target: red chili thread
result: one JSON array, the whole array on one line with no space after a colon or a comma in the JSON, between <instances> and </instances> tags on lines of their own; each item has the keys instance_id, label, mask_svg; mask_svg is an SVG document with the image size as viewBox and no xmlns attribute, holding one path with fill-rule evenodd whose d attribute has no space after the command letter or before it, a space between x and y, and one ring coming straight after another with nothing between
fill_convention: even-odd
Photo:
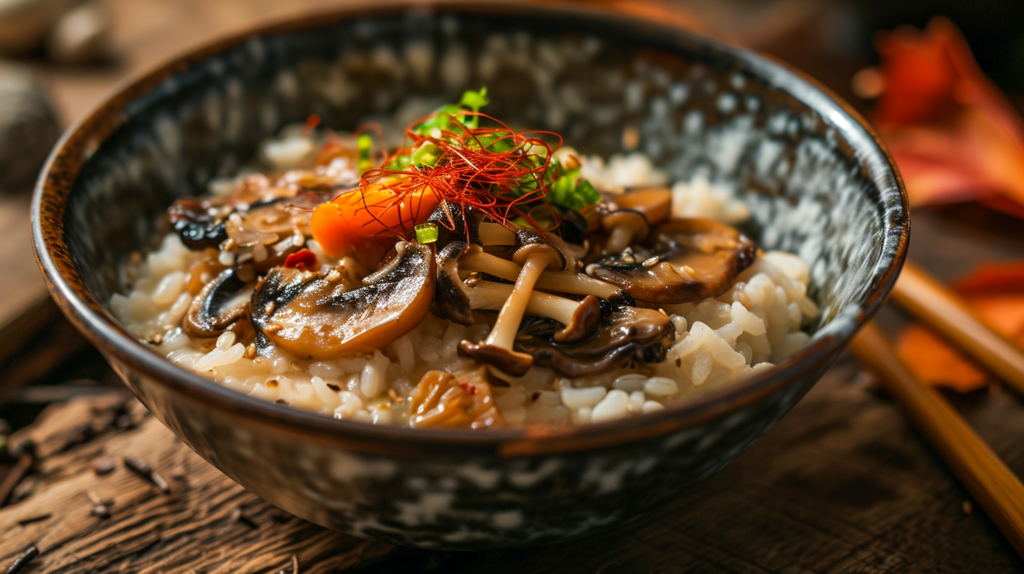
<instances>
[{"instance_id":1,"label":"red chili thread","mask_svg":"<svg viewBox=\"0 0 1024 574\"><path fill-rule=\"evenodd\" d=\"M423 201L416 202L409 220L402 216L402 205L414 192L421 192L427 185L437 195L446 214L446 227L454 231L456 225L447 204L475 208L494 221L510 227L509 219L522 217L537 229L541 227L519 207L546 197L551 181L545 181L553 153L562 146L561 136L552 132L515 132L502 122L480 112L462 111L452 115L484 118L498 127L470 127L456 121L438 137L416 134L412 128L438 115L432 114L411 124L405 132L406 146L382 161L383 166L404 155L411 155L420 144L431 143L439 149L439 158L435 165L406 171L393 170L382 167L369 170L361 177L359 189L362 195L363 208L379 224L387 228L384 233L402 237L408 236L414 223L426 216L420 212ZM367 186L393 178L388 187L393 196L375 203L368 203L366 197ZM387 226L371 208L382 214L391 209L400 209L399 225ZM492 138L491 148L499 142L511 142L511 148L503 152L492 151L483 145L482 140ZM558 139L557 144L553 146L540 139L543 134ZM522 184L532 182L536 189L521 194ZM543 160L534 166L533 159L539 156Z\"/></svg>"}]
</instances>

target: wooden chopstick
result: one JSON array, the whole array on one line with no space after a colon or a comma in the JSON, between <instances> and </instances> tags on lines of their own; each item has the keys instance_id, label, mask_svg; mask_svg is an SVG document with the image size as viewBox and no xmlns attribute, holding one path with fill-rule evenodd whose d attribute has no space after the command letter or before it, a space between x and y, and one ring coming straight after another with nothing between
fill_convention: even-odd
<instances>
[{"instance_id":1,"label":"wooden chopstick","mask_svg":"<svg viewBox=\"0 0 1024 574\"><path fill-rule=\"evenodd\" d=\"M892 291L893 300L926 323L942 335L979 361L1020 393L1024 395L1024 352L1014 343L997 332L968 308L962 299L922 270L907 261Z\"/></svg>"},{"instance_id":2,"label":"wooden chopstick","mask_svg":"<svg viewBox=\"0 0 1024 574\"><path fill-rule=\"evenodd\" d=\"M940 394L920 381L898 357L892 347L876 326L869 322L851 342L851 349L860 361L876 373L888 392L931 444L1020 555L1024 558L1024 486L989 447L979 438Z\"/></svg>"}]
</instances>

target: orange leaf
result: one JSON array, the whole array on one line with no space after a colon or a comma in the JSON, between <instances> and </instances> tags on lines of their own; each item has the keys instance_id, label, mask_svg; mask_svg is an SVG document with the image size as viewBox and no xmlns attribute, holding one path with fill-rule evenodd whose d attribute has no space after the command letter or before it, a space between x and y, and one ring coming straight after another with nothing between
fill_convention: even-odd
<instances>
[{"instance_id":1,"label":"orange leaf","mask_svg":"<svg viewBox=\"0 0 1024 574\"><path fill-rule=\"evenodd\" d=\"M872 114L872 118L901 171L913 205L983 200L989 205L1015 215L1024 214L1024 163L1024 122L1009 102L979 69L965 40L952 22L940 17L932 20L923 32L907 26L879 36L877 43L884 83L884 89ZM1014 205L1007 207L1007 201L992 201L996 198L1010 200Z\"/></svg>"},{"instance_id":2,"label":"orange leaf","mask_svg":"<svg viewBox=\"0 0 1024 574\"><path fill-rule=\"evenodd\" d=\"M999 332L1024 346L1024 262L990 263L980 265L971 274L953 283L953 288L982 319ZM912 324L899 335L896 344L897 351L913 372L923 381L932 385L950 388L963 393L986 387L989 375L961 353L926 328L918 324Z\"/></svg>"},{"instance_id":3,"label":"orange leaf","mask_svg":"<svg viewBox=\"0 0 1024 574\"><path fill-rule=\"evenodd\" d=\"M1012 339L1019 339L1021 334L1024 330L1024 293L978 296L971 298L970 303L973 310L998 332Z\"/></svg>"},{"instance_id":4,"label":"orange leaf","mask_svg":"<svg viewBox=\"0 0 1024 574\"><path fill-rule=\"evenodd\" d=\"M899 337L896 344L897 352L915 374L923 381L929 384L950 388L962 393L986 387L988 376L973 363L969 361L927 329L919 325L915 324L906 328Z\"/></svg>"},{"instance_id":5,"label":"orange leaf","mask_svg":"<svg viewBox=\"0 0 1024 574\"><path fill-rule=\"evenodd\" d=\"M961 295L968 296L1013 292L1024 293L1024 262L1010 262L1008 263L984 263L975 268L970 274L954 282L952 288Z\"/></svg>"}]
</instances>

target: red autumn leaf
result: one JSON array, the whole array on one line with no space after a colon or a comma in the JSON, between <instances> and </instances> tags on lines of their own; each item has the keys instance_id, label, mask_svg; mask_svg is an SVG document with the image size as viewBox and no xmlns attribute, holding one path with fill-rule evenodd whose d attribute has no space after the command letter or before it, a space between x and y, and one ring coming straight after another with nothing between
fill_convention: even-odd
<instances>
[{"instance_id":1,"label":"red autumn leaf","mask_svg":"<svg viewBox=\"0 0 1024 574\"><path fill-rule=\"evenodd\" d=\"M1004 264L982 264L971 273L953 284L953 290L963 297L970 307L995 330L1024 346L1024 261ZM914 323L902 332L896 342L897 351L914 373L926 383L965 392L986 387L989 377L986 372L974 362L926 328Z\"/></svg>"},{"instance_id":2,"label":"red autumn leaf","mask_svg":"<svg viewBox=\"0 0 1024 574\"><path fill-rule=\"evenodd\" d=\"M979 69L965 40L953 23L944 18L934 18L922 32L907 26L880 35L877 41L884 87L872 115L872 120L893 155L906 183L912 205L981 200L993 207L1019 216L1024 215L1024 121L1007 100Z\"/></svg>"},{"instance_id":3,"label":"red autumn leaf","mask_svg":"<svg viewBox=\"0 0 1024 574\"><path fill-rule=\"evenodd\" d=\"M999 294L1015 294L1024 295L1024 262L1011 262L1009 263L984 263L975 268L972 273L954 282L952 286L955 291L964 296L979 296Z\"/></svg>"}]
</instances>

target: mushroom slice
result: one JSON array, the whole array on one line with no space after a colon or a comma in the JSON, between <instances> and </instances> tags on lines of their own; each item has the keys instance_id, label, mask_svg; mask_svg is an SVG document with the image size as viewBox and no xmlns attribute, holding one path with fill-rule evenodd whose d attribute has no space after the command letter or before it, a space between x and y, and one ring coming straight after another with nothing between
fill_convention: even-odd
<instances>
[{"instance_id":1,"label":"mushroom slice","mask_svg":"<svg viewBox=\"0 0 1024 574\"><path fill-rule=\"evenodd\" d=\"M410 427L469 427L473 429L486 428L503 422L492 396L490 385L487 380L486 366L453 374L442 371L428 371L419 382L410 400Z\"/></svg>"},{"instance_id":2,"label":"mushroom slice","mask_svg":"<svg viewBox=\"0 0 1024 574\"><path fill-rule=\"evenodd\" d=\"M647 241L649 248L613 254L586 267L586 274L618 286L635 299L658 304L680 304L720 295L731 287L737 275L754 261L757 249L755 244L737 230L723 223L701 219L672 219L656 226Z\"/></svg>"},{"instance_id":3,"label":"mushroom slice","mask_svg":"<svg viewBox=\"0 0 1024 574\"><path fill-rule=\"evenodd\" d=\"M479 227L484 218L482 213L469 207L465 208L457 203L443 202L434 209L427 218L426 222L436 224L438 235L435 245L438 249L442 249L450 243L455 241L468 242L472 244L480 244Z\"/></svg>"},{"instance_id":4,"label":"mushroom slice","mask_svg":"<svg viewBox=\"0 0 1024 574\"><path fill-rule=\"evenodd\" d=\"M664 361L666 347L664 341L675 332L668 317L655 310L633 307L618 307L602 320L594 337L580 344L570 345L552 341L552 334L555 327L550 323L537 323L522 331L516 341L516 349L533 356L535 365L552 368L558 374L569 378L600 374L616 368L623 367L634 361L650 363Z\"/></svg>"},{"instance_id":5,"label":"mushroom slice","mask_svg":"<svg viewBox=\"0 0 1024 574\"><path fill-rule=\"evenodd\" d=\"M398 242L392 258L364 280L365 286L348 291L338 273L316 273L276 267L257 285L252 298L253 322L259 332L281 348L298 356L319 359L333 358L346 353L369 352L383 347L418 325L430 307L435 285L433 252L430 247L416 243Z\"/></svg>"},{"instance_id":6,"label":"mushroom slice","mask_svg":"<svg viewBox=\"0 0 1024 574\"><path fill-rule=\"evenodd\" d=\"M217 247L220 243L228 238L226 226L226 220L230 210L223 207L213 207L207 202L191 198L184 198L176 201L167 210L170 222L173 228L179 235L183 243L191 250L200 250L210 247ZM225 212L221 216L218 212Z\"/></svg>"},{"instance_id":7,"label":"mushroom slice","mask_svg":"<svg viewBox=\"0 0 1024 574\"><path fill-rule=\"evenodd\" d=\"M473 324L472 308L467 288L459 275L459 260L470 248L464 241L453 241L438 251L436 259L437 267L433 309L436 315L447 318L452 321L467 326Z\"/></svg>"},{"instance_id":8,"label":"mushroom slice","mask_svg":"<svg viewBox=\"0 0 1024 574\"><path fill-rule=\"evenodd\" d=\"M236 268L227 268L207 283L193 300L182 322L182 329L189 336L195 338L215 338L229 330L235 332L239 339L247 339L253 335L253 329L250 318L249 299L250 294L246 288L247 283L240 278Z\"/></svg>"}]
</instances>

